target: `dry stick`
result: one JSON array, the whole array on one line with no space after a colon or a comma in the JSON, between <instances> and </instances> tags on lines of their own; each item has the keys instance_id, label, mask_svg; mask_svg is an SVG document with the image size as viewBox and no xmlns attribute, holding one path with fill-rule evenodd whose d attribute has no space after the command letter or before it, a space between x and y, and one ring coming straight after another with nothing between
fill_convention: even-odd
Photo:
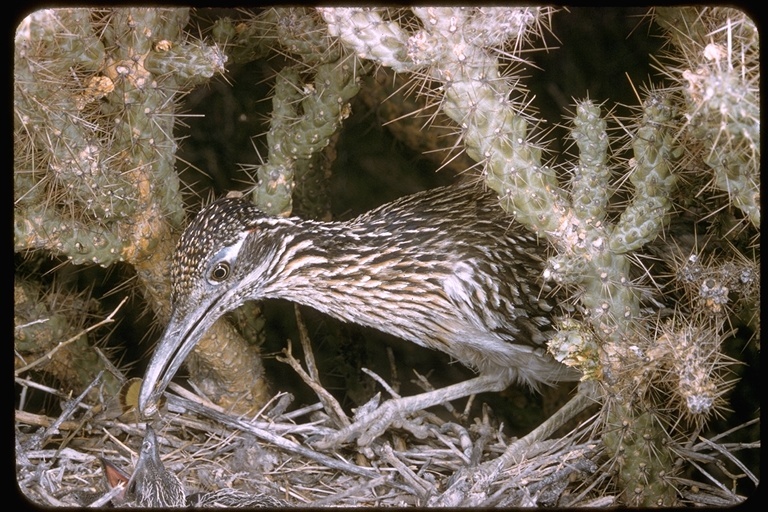
<instances>
[{"instance_id":1,"label":"dry stick","mask_svg":"<svg viewBox=\"0 0 768 512\"><path fill-rule=\"evenodd\" d=\"M401 397L397 391L392 387L381 377L370 369L364 367L360 370L368 375L382 386L391 396L391 397L396 399Z\"/></svg>"},{"instance_id":2,"label":"dry stick","mask_svg":"<svg viewBox=\"0 0 768 512\"><path fill-rule=\"evenodd\" d=\"M30 413L26 411L15 410L14 422L33 426L44 427L50 427L54 420L49 416ZM74 421L64 421L59 424L59 430L71 430L79 428L80 422Z\"/></svg>"},{"instance_id":3,"label":"dry stick","mask_svg":"<svg viewBox=\"0 0 768 512\"><path fill-rule=\"evenodd\" d=\"M52 507L70 507L71 505L67 503L61 501L49 493L45 486L38 484L33 486L37 493L38 493L47 500L46 504Z\"/></svg>"},{"instance_id":4,"label":"dry stick","mask_svg":"<svg viewBox=\"0 0 768 512\"><path fill-rule=\"evenodd\" d=\"M396 361L392 348L388 346L386 350L389 363L391 376L391 388L399 393L400 388L400 384Z\"/></svg>"},{"instance_id":5,"label":"dry stick","mask_svg":"<svg viewBox=\"0 0 768 512\"><path fill-rule=\"evenodd\" d=\"M285 392L279 392L274 395L261 407L253 417L255 418L260 417L268 417L274 420L276 418L282 415L287 408L292 404L294 397L292 394Z\"/></svg>"},{"instance_id":6,"label":"dry stick","mask_svg":"<svg viewBox=\"0 0 768 512\"><path fill-rule=\"evenodd\" d=\"M313 412L318 411L323 409L323 405L320 403L317 403L299 408L292 411L286 412L277 416L272 419L278 421L289 421L302 416L307 415Z\"/></svg>"},{"instance_id":7,"label":"dry stick","mask_svg":"<svg viewBox=\"0 0 768 512\"><path fill-rule=\"evenodd\" d=\"M311 507L321 507L329 505L345 498L353 496L366 490L381 485L386 485L391 478L388 476L380 476L380 477L346 489L338 493L312 502Z\"/></svg>"},{"instance_id":8,"label":"dry stick","mask_svg":"<svg viewBox=\"0 0 768 512\"><path fill-rule=\"evenodd\" d=\"M420 387L427 392L432 391L435 389L426 377L422 375L414 369L413 371L416 376L417 380L411 381ZM461 413L457 412L454 406L449 402L445 402L441 404L448 412L452 414L455 419L460 419ZM474 398L474 395L469 395L467 407L469 407Z\"/></svg>"},{"instance_id":9,"label":"dry stick","mask_svg":"<svg viewBox=\"0 0 768 512\"><path fill-rule=\"evenodd\" d=\"M177 413L186 413L188 409L185 404L192 403L209 411L214 411L220 414L227 414L226 410L202 397L195 394L175 383L171 382L167 388L178 394L178 398L183 398L184 400L177 400L168 405L177 408L172 410ZM315 434L321 427L311 423L299 424L294 424L278 423L274 421L265 421L251 420L249 423L257 428L267 429L273 432L277 432L281 434L305 434L308 430ZM315 407L311 406L304 409L304 412L313 410ZM328 434L336 431L330 428L326 428ZM316 404L318 409L322 409L322 404Z\"/></svg>"},{"instance_id":10,"label":"dry stick","mask_svg":"<svg viewBox=\"0 0 768 512\"><path fill-rule=\"evenodd\" d=\"M281 362L288 364L300 377L316 394L331 418L335 425L339 428L347 427L351 424L338 403L323 386L304 371L299 361L294 358L292 354L290 340L288 340L287 347L283 351L284 357L277 356L276 359Z\"/></svg>"},{"instance_id":11,"label":"dry stick","mask_svg":"<svg viewBox=\"0 0 768 512\"><path fill-rule=\"evenodd\" d=\"M568 402L552 415L548 420L525 436L517 441L512 443L507 449L496 461L491 461L490 464L499 463L501 469L509 467L513 464L518 462L535 443L544 441L553 433L577 414L588 407L595 404L595 399L590 392L585 392L580 388L579 392Z\"/></svg>"},{"instance_id":12,"label":"dry stick","mask_svg":"<svg viewBox=\"0 0 768 512\"><path fill-rule=\"evenodd\" d=\"M305 382L312 387L318 397L325 407L337 427L342 428L349 426L350 422L337 400L321 385L319 373L315 361L309 335L298 305L295 303L295 313L300 340L305 357L305 362L311 381L304 378L300 365L295 366L291 363L294 368L298 367L299 374Z\"/></svg>"},{"instance_id":13,"label":"dry stick","mask_svg":"<svg viewBox=\"0 0 768 512\"><path fill-rule=\"evenodd\" d=\"M102 370L86 389L76 398L65 403L64 409L59 417L47 428L42 432L37 432L31 436L23 448L26 451L38 449L43 444L43 440L48 438L59 431L60 425L74 412L78 405L90 391L100 380L104 372ZM57 452L61 450L67 442L58 448Z\"/></svg>"},{"instance_id":14,"label":"dry stick","mask_svg":"<svg viewBox=\"0 0 768 512\"><path fill-rule=\"evenodd\" d=\"M249 433L258 438L288 452L314 460L329 468L354 474L369 478L375 478L381 475L375 471L365 468L319 453L265 430L261 429L246 421L235 418L180 397L165 392L168 404L184 408L227 425Z\"/></svg>"},{"instance_id":15,"label":"dry stick","mask_svg":"<svg viewBox=\"0 0 768 512\"><path fill-rule=\"evenodd\" d=\"M713 442L700 436L699 440L705 444L724 456L744 472L743 476L747 476L756 485L758 485L759 480L741 461L721 445ZM728 471L723 467L719 468L728 475ZM732 478L736 479L737 475L733 475Z\"/></svg>"},{"instance_id":16,"label":"dry stick","mask_svg":"<svg viewBox=\"0 0 768 512\"><path fill-rule=\"evenodd\" d=\"M435 486L417 475L405 464L397 457L390 445L387 443L381 447L381 454L382 458L394 467L406 481L411 483L419 497L423 498L432 494L435 492Z\"/></svg>"},{"instance_id":17,"label":"dry stick","mask_svg":"<svg viewBox=\"0 0 768 512\"><path fill-rule=\"evenodd\" d=\"M16 376L15 378L15 382L23 387L35 389L55 396L56 397L65 400L69 399L71 395L63 392L59 389L53 388L37 382L24 378Z\"/></svg>"},{"instance_id":18,"label":"dry stick","mask_svg":"<svg viewBox=\"0 0 768 512\"><path fill-rule=\"evenodd\" d=\"M15 371L14 375L17 376L46 361L50 361L55 353L62 348L74 342L83 335L103 325L113 322L113 317L122 306L129 298L125 297L112 312L109 316L97 323L83 330L66 341L60 343L46 354L29 364L16 370Z\"/></svg>"},{"instance_id":19,"label":"dry stick","mask_svg":"<svg viewBox=\"0 0 768 512\"><path fill-rule=\"evenodd\" d=\"M295 315L301 344L305 355L305 363L307 367L307 371L314 381L320 383L320 378L315 361L306 324L304 322L298 304L294 304Z\"/></svg>"},{"instance_id":20,"label":"dry stick","mask_svg":"<svg viewBox=\"0 0 768 512\"><path fill-rule=\"evenodd\" d=\"M24 329L31 326L44 323L49 321L51 319L47 318L42 318L44 319L40 319L36 320L23 324L15 326L15 330L19 330Z\"/></svg>"},{"instance_id":21,"label":"dry stick","mask_svg":"<svg viewBox=\"0 0 768 512\"><path fill-rule=\"evenodd\" d=\"M120 482L117 486L108 491L98 499L87 506L89 508L100 508L110 503L113 498L121 494L125 491L124 484Z\"/></svg>"},{"instance_id":22,"label":"dry stick","mask_svg":"<svg viewBox=\"0 0 768 512\"><path fill-rule=\"evenodd\" d=\"M86 412L80 419L78 427L69 432L69 433L63 440L57 450L56 457L58 457L59 452L64 449L85 423L91 419L95 411L95 408L89 408ZM104 373L102 369L88 387L80 394L76 400L69 404L65 411L67 417L69 417L90 391L92 389L100 382ZM58 432L58 425L55 426Z\"/></svg>"},{"instance_id":23,"label":"dry stick","mask_svg":"<svg viewBox=\"0 0 768 512\"><path fill-rule=\"evenodd\" d=\"M92 347L104 365L107 370L113 375L122 383L128 380L123 372L116 367L102 351L98 346Z\"/></svg>"},{"instance_id":24,"label":"dry stick","mask_svg":"<svg viewBox=\"0 0 768 512\"><path fill-rule=\"evenodd\" d=\"M520 461L530 450L532 446L546 439L566 422L583 410L595 403L595 392L593 383L583 383L576 395L542 424L525 436L510 444L502 455L471 470L474 483L471 490L464 488L469 468L465 467L460 471L464 473L464 478L457 478L454 483L435 500L435 505L451 505L456 506L463 504L469 493L478 494L485 492L482 488L490 485L504 469Z\"/></svg>"},{"instance_id":25,"label":"dry stick","mask_svg":"<svg viewBox=\"0 0 768 512\"><path fill-rule=\"evenodd\" d=\"M720 439L731 434L749 426L760 421L760 418L754 418L732 428L724 432L715 435L708 440L711 442L716 442ZM695 450L696 446L691 449Z\"/></svg>"},{"instance_id":26,"label":"dry stick","mask_svg":"<svg viewBox=\"0 0 768 512\"><path fill-rule=\"evenodd\" d=\"M711 473L707 471L704 467L694 460L690 460L690 464L695 468L705 477L718 489L725 494L733 496L734 495L733 491L729 490L726 486L717 480Z\"/></svg>"},{"instance_id":27,"label":"dry stick","mask_svg":"<svg viewBox=\"0 0 768 512\"><path fill-rule=\"evenodd\" d=\"M449 422L442 425L440 429L434 432L435 437L445 445L450 451L456 455L460 462L467 464L471 463L472 449L471 440L467 431L464 427L455 423ZM456 437L459 446L451 442L450 438L444 433L452 430Z\"/></svg>"}]
</instances>

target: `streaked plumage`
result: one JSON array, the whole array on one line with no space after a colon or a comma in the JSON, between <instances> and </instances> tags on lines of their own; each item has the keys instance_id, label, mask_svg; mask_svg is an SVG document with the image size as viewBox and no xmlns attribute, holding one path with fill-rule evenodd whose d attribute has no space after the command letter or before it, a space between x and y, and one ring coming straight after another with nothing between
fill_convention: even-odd
<instances>
[{"instance_id":1,"label":"streaked plumage","mask_svg":"<svg viewBox=\"0 0 768 512\"><path fill-rule=\"evenodd\" d=\"M189 507L198 508L276 508L289 507L288 503L281 499L268 494L255 494L228 488L224 488L216 491L204 493L199 493L192 495L187 498L187 503Z\"/></svg>"},{"instance_id":2,"label":"streaked plumage","mask_svg":"<svg viewBox=\"0 0 768 512\"><path fill-rule=\"evenodd\" d=\"M552 332L552 317L559 307L550 287L541 281L545 249L534 237L503 213L493 192L466 185L433 189L400 199L345 222L320 222L291 218L270 218L243 199L221 199L204 208L184 232L177 247L172 268L172 318L150 364L142 387L140 402L142 410L153 410L155 397L164 388L196 342L218 317L249 299L281 298L307 305L342 320L370 326L418 344L445 352L485 376L493 376L493 389L501 389L515 380L532 385L576 378L574 372L555 362L545 351L545 343Z\"/></svg>"},{"instance_id":3,"label":"streaked plumage","mask_svg":"<svg viewBox=\"0 0 768 512\"><path fill-rule=\"evenodd\" d=\"M142 443L138 459L132 476L127 486L127 495L133 498L135 506L159 508L182 507L186 506L184 487L176 475L166 469L160 458L159 449L156 435L151 426L147 425L145 437Z\"/></svg>"},{"instance_id":4,"label":"streaked plumage","mask_svg":"<svg viewBox=\"0 0 768 512\"><path fill-rule=\"evenodd\" d=\"M126 494L120 498L117 505L129 507L174 508L188 507L199 508L249 508L282 507L288 506L287 502L270 494L260 493L251 493L229 488L222 488L214 491L195 493L187 496L183 485L176 475L166 469L160 457L157 437L151 426L147 425L145 437L142 442L138 459L133 473L126 485ZM110 486L117 485L118 479L128 479L120 471L107 461L102 461Z\"/></svg>"}]
</instances>

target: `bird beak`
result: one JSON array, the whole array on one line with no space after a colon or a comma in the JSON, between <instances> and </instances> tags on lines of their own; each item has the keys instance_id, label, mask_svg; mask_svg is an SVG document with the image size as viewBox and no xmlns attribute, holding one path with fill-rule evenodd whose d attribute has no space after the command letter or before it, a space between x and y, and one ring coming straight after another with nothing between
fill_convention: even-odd
<instances>
[{"instance_id":1,"label":"bird beak","mask_svg":"<svg viewBox=\"0 0 768 512\"><path fill-rule=\"evenodd\" d=\"M208 329L217 318L207 314L206 307L200 307L183 316L175 310L167 327L156 348L145 374L140 390L138 403L139 413L144 417L154 416L158 409L158 400L186 358Z\"/></svg>"}]
</instances>

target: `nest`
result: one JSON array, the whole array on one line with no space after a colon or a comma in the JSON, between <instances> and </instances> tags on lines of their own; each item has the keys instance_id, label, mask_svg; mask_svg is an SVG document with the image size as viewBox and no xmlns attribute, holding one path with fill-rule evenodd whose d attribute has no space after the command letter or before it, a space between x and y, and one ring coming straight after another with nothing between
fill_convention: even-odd
<instances>
[{"instance_id":1,"label":"nest","mask_svg":"<svg viewBox=\"0 0 768 512\"><path fill-rule=\"evenodd\" d=\"M367 448L352 447L324 453L311 449L312 441L328 433L329 414L322 402L283 414L286 395L278 394L262 413L252 418L234 416L179 386L173 386L174 393L166 393L165 414L155 422L165 467L179 476L189 494L230 488L251 494L277 497L294 506L422 506L436 504L490 506L616 506L618 497L611 490L611 472L594 429L596 415L558 439L537 442L526 449L524 458L494 472L481 483L475 470L493 463L513 442L485 414L467 426L442 420L427 411L410 416L408 428L393 428ZM17 475L19 488L36 505L61 506L109 505L116 492L107 488L100 458L107 460L130 475L144 434L143 424L128 419L135 411L115 417L101 404L86 404L82 396L66 401L61 417L53 418L17 412L16 433ZM686 497L698 503L725 505L741 502L742 498L720 485L681 482L681 488L696 489ZM700 442L697 458L726 453L734 447ZM66 397L59 390L47 389L53 396ZM422 440L410 431L427 435Z\"/></svg>"},{"instance_id":2,"label":"nest","mask_svg":"<svg viewBox=\"0 0 768 512\"><path fill-rule=\"evenodd\" d=\"M352 445L322 452L313 448L314 442L350 423L334 396L320 384L308 338L301 337L305 359L304 365L291 354L290 343L282 358L320 398L316 404L291 409L292 395L280 392L256 414L247 418L227 412L198 394L173 383L165 394L161 415L153 421L164 466L180 478L188 497L196 493L226 495L228 506L237 506L240 498L264 496L294 506L550 506L614 506L628 502L615 480L622 457L607 454L602 439L601 412L588 417L560 436L549 440L529 435L521 440L510 438L485 405L475 418L421 411L398 421L366 448ZM139 379L127 380L119 397L107 397L100 393L102 373L76 399L64 392L17 376L17 385L42 391L62 402L62 412L57 418L25 412L21 406L16 412L16 457L18 485L24 495L36 505L72 507L114 505L122 489L109 487L104 470L104 459L130 476L146 430L134 407ZM681 503L727 506L744 501L736 491L736 482L749 479L756 486L759 479L734 455L737 451L759 449L759 443L725 443L726 436L758 422L757 418L708 440L696 434L672 449L680 456L676 464L697 467L697 479L684 478L684 472L670 473L666 482L673 486ZM395 393L381 377L371 374L391 395ZM359 409L376 407L377 398ZM252 498L242 506L254 507ZM124 379L117 369L112 372Z\"/></svg>"},{"instance_id":3,"label":"nest","mask_svg":"<svg viewBox=\"0 0 768 512\"><path fill-rule=\"evenodd\" d=\"M395 506L424 505L438 497L460 471L502 454L510 441L490 423L487 416L467 428L453 422L440 422L435 415L424 412L410 418L429 434L423 441L398 428L365 450L350 449L324 453L311 449L311 440L328 433L322 405L318 404L268 419L264 414L252 419L233 416L176 386L185 396L166 393L167 412L154 424L159 433L165 467L178 475L187 488L187 494L231 487L250 493L276 496L295 506ZM72 399L59 419L19 414L17 425L17 467L20 489L36 504L55 506L86 506L110 498L99 458L107 459L130 475L144 432L143 425L95 413L102 408ZM489 488L482 505L514 505L529 504L572 505L585 502L586 496L572 495L576 483L595 471L600 445L590 441L574 442L575 431L571 436L543 443L530 451L531 457L501 472ZM30 433L32 422L42 428Z\"/></svg>"}]
</instances>

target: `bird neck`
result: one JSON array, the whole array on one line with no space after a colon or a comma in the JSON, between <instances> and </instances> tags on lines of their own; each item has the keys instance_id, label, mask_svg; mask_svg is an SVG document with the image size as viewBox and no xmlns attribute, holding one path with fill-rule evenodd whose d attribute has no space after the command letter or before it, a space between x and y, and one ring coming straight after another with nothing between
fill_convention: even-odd
<instances>
[{"instance_id":1,"label":"bird neck","mask_svg":"<svg viewBox=\"0 0 768 512\"><path fill-rule=\"evenodd\" d=\"M354 224L347 222L322 222L292 218L290 223L283 225L273 241L260 240L266 246L277 247L271 259L271 267L268 271L269 275L276 276L267 289L270 298L283 298L300 302L308 288L321 292L325 291L341 277L352 262L357 259L369 244L369 234L360 229L355 229Z\"/></svg>"},{"instance_id":2,"label":"bird neck","mask_svg":"<svg viewBox=\"0 0 768 512\"><path fill-rule=\"evenodd\" d=\"M408 300L415 280L424 278L419 266L425 262L417 260L414 251L418 252L418 241L408 240L396 227L389 229L383 224L360 217L347 222L320 222L295 219L280 236L281 248L277 250L268 273L276 277L264 289L264 298L281 298L308 306L342 320L380 328L386 312L382 311L382 303L396 305L398 301L381 301L382 295L397 295L399 300ZM430 291L421 287L420 294Z\"/></svg>"}]
</instances>

